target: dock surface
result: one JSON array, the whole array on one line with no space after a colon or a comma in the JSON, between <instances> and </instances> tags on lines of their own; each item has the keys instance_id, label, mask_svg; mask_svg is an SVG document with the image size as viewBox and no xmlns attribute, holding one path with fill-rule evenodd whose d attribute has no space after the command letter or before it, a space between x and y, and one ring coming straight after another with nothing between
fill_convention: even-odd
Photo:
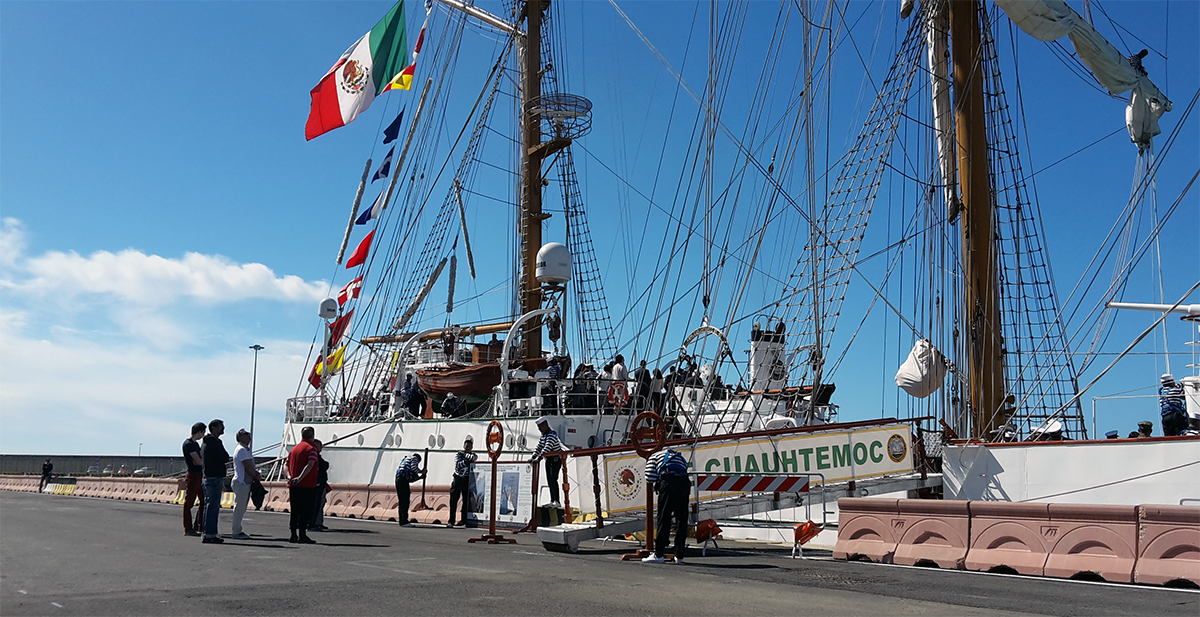
<instances>
[{"instance_id":1,"label":"dock surface","mask_svg":"<svg viewBox=\"0 0 1200 617\"><path fill-rule=\"evenodd\" d=\"M513 545L467 544L481 530L434 527L399 528L399 524L325 517L332 531L312 534L319 545L288 544L288 514L249 511L243 526L255 539L207 546L183 534L180 506L4 491L0 496L0 614L7 615L611 615L1017 615L1200 615L1200 592L844 562L821 558L790 560L790 547L721 541L721 550L704 557L691 550L684 565L653 565L619 561L619 555L637 547L629 543L585 542L576 555L546 552L533 534L518 534ZM228 537L232 512L223 509L219 531Z\"/></svg>"}]
</instances>

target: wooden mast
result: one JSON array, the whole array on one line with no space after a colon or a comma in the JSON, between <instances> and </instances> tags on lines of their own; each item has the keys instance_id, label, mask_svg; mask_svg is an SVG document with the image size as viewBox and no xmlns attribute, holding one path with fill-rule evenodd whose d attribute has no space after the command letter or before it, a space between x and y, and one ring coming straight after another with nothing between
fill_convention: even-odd
<instances>
[{"instance_id":1,"label":"wooden mast","mask_svg":"<svg viewBox=\"0 0 1200 617\"><path fill-rule=\"evenodd\" d=\"M519 311L522 315L541 308L541 289L536 277L535 258L542 244L541 224L546 217L542 213L542 182L541 173L542 161L546 155L541 143L541 120L535 104L540 97L541 60L540 51L540 32L542 25L542 13L549 4L548 0L531 0L525 3L526 31L522 83L521 115L522 139L522 201L519 215L520 247L520 272ZM541 356L541 318L530 320L522 334L523 358L536 358Z\"/></svg>"},{"instance_id":2,"label":"wooden mast","mask_svg":"<svg viewBox=\"0 0 1200 617\"><path fill-rule=\"evenodd\" d=\"M973 420L970 437L985 438L1004 422L1001 406L1004 388L1004 378L994 235L994 216L990 185L981 53L981 41L979 12L982 8L978 0L949 0L949 8L959 183L963 206L961 217L961 245L964 275L962 304L965 329L970 399Z\"/></svg>"}]
</instances>

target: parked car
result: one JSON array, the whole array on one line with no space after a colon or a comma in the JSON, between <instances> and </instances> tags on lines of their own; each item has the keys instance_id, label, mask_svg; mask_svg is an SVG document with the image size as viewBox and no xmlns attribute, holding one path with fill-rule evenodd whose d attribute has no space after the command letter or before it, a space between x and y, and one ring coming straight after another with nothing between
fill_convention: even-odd
<instances>
[{"instance_id":1,"label":"parked car","mask_svg":"<svg viewBox=\"0 0 1200 617\"><path fill-rule=\"evenodd\" d=\"M154 471L149 467L141 467L133 472L133 476L146 476L153 475Z\"/></svg>"}]
</instances>

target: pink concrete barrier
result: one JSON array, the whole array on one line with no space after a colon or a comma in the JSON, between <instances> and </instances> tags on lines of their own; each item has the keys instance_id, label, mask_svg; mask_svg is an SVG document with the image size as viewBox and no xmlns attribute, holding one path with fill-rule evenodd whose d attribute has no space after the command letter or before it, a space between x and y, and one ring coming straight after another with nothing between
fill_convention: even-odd
<instances>
[{"instance_id":1,"label":"pink concrete barrier","mask_svg":"<svg viewBox=\"0 0 1200 617\"><path fill-rule=\"evenodd\" d=\"M833 552L833 557L837 559L863 559L883 563L891 563L897 546L897 540L892 525L899 515L898 500L894 499L866 498L842 498L838 500L839 513L838 539Z\"/></svg>"},{"instance_id":2,"label":"pink concrete barrier","mask_svg":"<svg viewBox=\"0 0 1200 617\"><path fill-rule=\"evenodd\" d=\"M1021 574L1043 576L1049 550L1045 535L1058 533L1050 526L1048 504L973 501L969 503L971 522L970 544L965 563L966 569L978 571L994 571L1011 570Z\"/></svg>"},{"instance_id":3,"label":"pink concrete barrier","mask_svg":"<svg viewBox=\"0 0 1200 617\"><path fill-rule=\"evenodd\" d=\"M370 520L391 521L397 521L398 498L393 487L385 484L370 485L368 499L368 506L362 517Z\"/></svg>"},{"instance_id":4,"label":"pink concrete barrier","mask_svg":"<svg viewBox=\"0 0 1200 617\"><path fill-rule=\"evenodd\" d=\"M427 488L425 495L425 509L420 509L421 499L420 491L413 494L409 518L414 519L418 522L429 524L446 524L449 520L449 502L448 485L440 485L435 487L431 486ZM443 490L435 491L434 488Z\"/></svg>"},{"instance_id":5,"label":"pink concrete barrier","mask_svg":"<svg viewBox=\"0 0 1200 617\"><path fill-rule=\"evenodd\" d=\"M334 488L327 497L326 514L346 518L361 518L368 507L369 484L346 484L344 485L330 485Z\"/></svg>"},{"instance_id":6,"label":"pink concrete barrier","mask_svg":"<svg viewBox=\"0 0 1200 617\"><path fill-rule=\"evenodd\" d=\"M290 512L290 505L288 488L285 482L268 482L263 485L268 490L268 494L264 501L263 510L278 512Z\"/></svg>"},{"instance_id":7,"label":"pink concrete barrier","mask_svg":"<svg viewBox=\"0 0 1200 617\"><path fill-rule=\"evenodd\" d=\"M1134 581L1138 583L1163 585L1189 581L1194 585L1200 585L1200 507L1168 505L1143 505L1138 507L1139 519L1138 557L1134 569Z\"/></svg>"},{"instance_id":8,"label":"pink concrete barrier","mask_svg":"<svg viewBox=\"0 0 1200 617\"><path fill-rule=\"evenodd\" d=\"M1133 583L1133 571L1137 553L1138 520L1136 506L1070 504L1051 503L1048 508L1050 518L1047 538L1050 549L1045 568L1045 576L1071 578L1089 574L1097 575L1109 582Z\"/></svg>"},{"instance_id":9,"label":"pink concrete barrier","mask_svg":"<svg viewBox=\"0 0 1200 617\"><path fill-rule=\"evenodd\" d=\"M969 545L970 525L968 502L951 500L902 499L898 501L898 517L893 520L892 528L897 540L893 562L902 565L921 565L931 563L946 569L963 569Z\"/></svg>"}]
</instances>

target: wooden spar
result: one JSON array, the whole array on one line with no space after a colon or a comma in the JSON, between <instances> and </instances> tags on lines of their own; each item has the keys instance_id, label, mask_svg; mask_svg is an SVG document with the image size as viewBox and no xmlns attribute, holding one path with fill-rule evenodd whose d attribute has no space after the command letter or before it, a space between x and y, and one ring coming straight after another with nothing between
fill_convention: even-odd
<instances>
[{"instance_id":1,"label":"wooden spar","mask_svg":"<svg viewBox=\"0 0 1200 617\"><path fill-rule=\"evenodd\" d=\"M386 209L390 201L404 163L418 123L422 115L427 96L433 79L428 77L424 87L405 142L399 158L393 171L392 177L387 190L387 194L382 205L382 209Z\"/></svg>"},{"instance_id":2,"label":"wooden spar","mask_svg":"<svg viewBox=\"0 0 1200 617\"><path fill-rule=\"evenodd\" d=\"M535 110L535 101L540 98L541 60L540 53L543 6L550 4L541 0L526 2L526 30L520 120L522 128L522 206L518 226L520 234L520 272L522 279L518 296L521 316L541 308L541 289L536 277L536 255L542 244L541 224L544 219L542 213L542 184L541 169L544 152L541 148L541 118ZM523 358L541 357L541 319L531 319L522 333Z\"/></svg>"},{"instance_id":3,"label":"wooden spar","mask_svg":"<svg viewBox=\"0 0 1200 617\"><path fill-rule=\"evenodd\" d=\"M462 336L483 335L505 332L512 328L513 321L491 324L483 324L475 326L461 327ZM360 339L362 343L367 345L397 343L403 343L408 341L417 333L407 332L394 334L364 337ZM420 340L433 340L441 337L441 332L425 336Z\"/></svg>"},{"instance_id":4,"label":"wooden spar","mask_svg":"<svg viewBox=\"0 0 1200 617\"><path fill-rule=\"evenodd\" d=\"M405 312L397 321L393 326L393 330L398 330L404 327L415 314L431 290L446 264L448 258L443 258L429 278L417 296Z\"/></svg>"},{"instance_id":5,"label":"wooden spar","mask_svg":"<svg viewBox=\"0 0 1200 617\"><path fill-rule=\"evenodd\" d=\"M369 158L366 163L352 207L352 211L336 261L336 265L341 265L343 260L345 251L355 222L368 175L372 164L372 159Z\"/></svg>"},{"instance_id":6,"label":"wooden spar","mask_svg":"<svg viewBox=\"0 0 1200 617\"><path fill-rule=\"evenodd\" d=\"M453 312L454 304L455 283L457 267L457 260L456 255L451 255L450 260L450 269L448 277L448 296L447 300L446 311L448 314Z\"/></svg>"},{"instance_id":7,"label":"wooden spar","mask_svg":"<svg viewBox=\"0 0 1200 617\"><path fill-rule=\"evenodd\" d=\"M1005 421L1003 410L1004 374L994 237L994 215L990 186L981 56L980 11L982 7L978 0L950 0L949 5L959 187L963 205L961 225L961 247L964 275L962 308L967 340L968 383L973 421L970 434L972 438L986 438Z\"/></svg>"},{"instance_id":8,"label":"wooden spar","mask_svg":"<svg viewBox=\"0 0 1200 617\"><path fill-rule=\"evenodd\" d=\"M462 199L461 192L461 186L456 178L453 185L454 186L464 243L469 269L470 275L472 279L476 279L476 274L465 215L465 210Z\"/></svg>"}]
</instances>

